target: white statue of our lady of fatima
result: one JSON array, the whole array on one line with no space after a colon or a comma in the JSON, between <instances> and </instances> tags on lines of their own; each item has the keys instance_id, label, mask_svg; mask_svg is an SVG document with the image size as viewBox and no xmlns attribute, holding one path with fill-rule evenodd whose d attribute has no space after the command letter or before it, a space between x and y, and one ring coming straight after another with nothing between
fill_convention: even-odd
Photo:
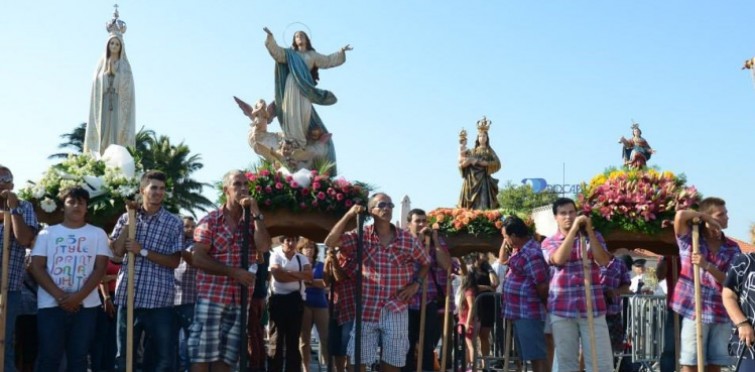
<instances>
[{"instance_id":1,"label":"white statue of our lady of fatima","mask_svg":"<svg viewBox=\"0 0 755 372\"><path fill-rule=\"evenodd\" d=\"M91 152L102 154L109 145L114 144L125 146L135 146L135 99L133 75L125 50L123 35L126 31L126 24L119 17L116 4L113 19L106 23L106 28L109 34L104 52L98 63L95 73L91 92L90 109L90 117L87 125L84 146L84 153Z\"/></svg>"}]
</instances>

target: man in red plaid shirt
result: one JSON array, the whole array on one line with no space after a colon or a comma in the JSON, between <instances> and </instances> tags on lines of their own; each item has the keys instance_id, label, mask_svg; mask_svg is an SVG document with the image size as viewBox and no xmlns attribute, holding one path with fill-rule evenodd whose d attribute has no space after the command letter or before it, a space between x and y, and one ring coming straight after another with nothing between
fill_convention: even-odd
<instances>
[{"instance_id":1,"label":"man in red plaid shirt","mask_svg":"<svg viewBox=\"0 0 755 372\"><path fill-rule=\"evenodd\" d=\"M241 291L239 284L245 286L248 292L248 299L252 298L255 280L255 275L246 269L240 267L244 225L242 204L247 203L254 221L249 226L250 245L249 250L249 265L256 263L257 253L269 251L271 241L258 206L254 199L249 198L248 181L244 173L238 170L227 173L223 179L223 190L227 202L219 209L211 212L200 221L196 228L194 236L195 243L193 258L195 266L200 269L197 275L198 290L193 323L190 328L189 353L193 372L209 371L229 371L238 359L240 350L240 341L247 339L241 335L240 313L247 310L247 304L240 305Z\"/></svg>"},{"instance_id":2,"label":"man in red plaid shirt","mask_svg":"<svg viewBox=\"0 0 755 372\"><path fill-rule=\"evenodd\" d=\"M566 198L559 198L554 203L552 208L558 227L558 232L553 236L545 239L542 244L546 258L552 268L552 276L550 281L548 303L559 371L567 372L580 371L578 360L580 338L587 371L600 372L613 370L613 361L610 340L605 316L606 312L606 305L599 277L600 272L599 267L608 264L610 258L601 235L593 230L591 220L586 216L577 216L576 206L573 200ZM587 235L588 256L592 287L592 304L598 371L592 371L590 338L587 317L587 307L582 259L584 249L579 236Z\"/></svg>"},{"instance_id":3,"label":"man in red plaid shirt","mask_svg":"<svg viewBox=\"0 0 755 372\"><path fill-rule=\"evenodd\" d=\"M732 364L732 360L729 356L727 340L731 334L731 322L724 308L721 294L727 270L735 257L741 253L737 243L727 238L722 232L728 225L728 213L724 200L714 197L707 197L700 202L699 211L689 210L678 211L675 217L674 226L681 263L681 270L675 288L671 305L672 309L683 317L681 331L680 363L683 372L697 371L697 337L694 306L695 301L693 275L695 263L701 270L700 280L701 286L703 345L704 359L707 371L719 372L722 366ZM692 253L692 229L690 225L694 218L699 218L704 224L700 227L699 254Z\"/></svg>"},{"instance_id":4,"label":"man in red plaid shirt","mask_svg":"<svg viewBox=\"0 0 755 372\"><path fill-rule=\"evenodd\" d=\"M366 364L370 364L377 359L378 341L382 340L381 371L396 372L405 364L405 359L409 344L407 331L408 327L408 304L413 296L421 287L430 266L430 259L427 253L408 231L397 228L390 222L394 205L387 194L377 193L369 199L367 209L374 220L374 225L365 227L364 232L362 269L363 283L363 309L362 318L354 321L362 321L361 350L361 369L366 371ZM340 253L347 257L354 257L357 249L357 230L344 233L347 224L366 208L355 204L333 228L325 240L325 244L330 247L340 247ZM354 355L354 331L347 347L352 366L355 364ZM415 264L419 265L420 269L415 271Z\"/></svg>"}]
</instances>

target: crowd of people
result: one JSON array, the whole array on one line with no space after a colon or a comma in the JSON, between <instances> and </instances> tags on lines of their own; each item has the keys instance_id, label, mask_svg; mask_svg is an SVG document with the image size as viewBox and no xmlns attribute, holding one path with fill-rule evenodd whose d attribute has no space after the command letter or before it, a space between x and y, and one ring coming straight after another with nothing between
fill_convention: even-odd
<instances>
[{"instance_id":1,"label":"crowd of people","mask_svg":"<svg viewBox=\"0 0 755 372\"><path fill-rule=\"evenodd\" d=\"M12 224L5 334L5 371L23 370L52 371L124 371L129 348L141 371L231 371L245 352L250 371L310 371L313 327L319 336L319 364L332 364L338 372L358 364L363 370L379 361L381 371L438 370L451 366L450 347L436 351L451 340L442 340L445 319L462 326L468 354L460 356L464 368L483 367L476 358L504 350L502 324L510 324L517 355L535 371L611 371L625 345L625 317L621 295L644 291L643 261L613 256L587 216L579 216L573 199L560 198L551 206L559 231L540 242L519 217L506 216L501 229L503 244L492 266L486 253L477 255L465 263L452 258L444 240L428 224L427 214L421 209L410 210L404 229L392 223L394 204L386 193L373 194L365 206L355 204L332 229L323 242L326 252L321 256L317 242L294 235L284 235L274 249L260 207L249 196L249 182L242 171L231 171L223 177L224 204L197 221L169 213L162 204L166 183L165 174L154 170L143 174L133 222L125 212L110 233L85 222L90 194L80 186L64 190L60 196L64 221L41 229L31 204L15 197L11 170L0 165L0 198L10 212L10 221L2 220L0 235ZM659 264L660 293L669 293L669 320L675 312L681 319L679 363L683 371L697 371L697 344L693 270L701 268L703 349L708 371L717 371L742 357L741 371L755 371L753 319L755 314L750 277L754 256L741 254L738 245L722 233L729 221L724 200L710 197L701 201L699 209L678 211L674 223L681 266L679 274L669 278L668 259ZM665 325L666 348L661 361L661 371L674 371L673 326ZM128 272L133 272L133 345L127 345ZM357 249L361 232L346 227L361 214L373 219L362 231L361 252ZM693 253L691 222L701 220L699 253ZM357 309L356 286L362 284L361 306ZM458 289L450 286L450 274L459 280ZM456 297L455 306L445 307L446 299ZM130 224L135 224L135 238L128 234ZM242 314L246 316L246 330L242 330ZM249 267L242 267L244 251ZM244 208L252 218L244 220ZM637 275L630 279L632 267Z\"/></svg>"}]
</instances>

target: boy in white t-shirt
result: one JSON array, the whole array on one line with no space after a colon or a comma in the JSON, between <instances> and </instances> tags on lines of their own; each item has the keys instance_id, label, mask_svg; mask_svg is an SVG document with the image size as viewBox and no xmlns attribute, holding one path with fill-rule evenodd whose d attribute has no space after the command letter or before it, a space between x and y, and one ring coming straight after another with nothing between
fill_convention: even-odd
<instances>
[{"instance_id":1,"label":"boy in white t-shirt","mask_svg":"<svg viewBox=\"0 0 755 372\"><path fill-rule=\"evenodd\" d=\"M32 252L31 272L39 285L37 294L38 310L39 358L38 370L47 371L58 371L65 351L69 371L87 371L87 353L94 334L97 312L101 303L96 288L105 274L108 259L113 255L109 249L107 233L100 228L87 224L85 220L89 198L89 193L81 187L75 187L62 192L59 198L63 203L63 223L45 228L39 233Z\"/></svg>"}]
</instances>

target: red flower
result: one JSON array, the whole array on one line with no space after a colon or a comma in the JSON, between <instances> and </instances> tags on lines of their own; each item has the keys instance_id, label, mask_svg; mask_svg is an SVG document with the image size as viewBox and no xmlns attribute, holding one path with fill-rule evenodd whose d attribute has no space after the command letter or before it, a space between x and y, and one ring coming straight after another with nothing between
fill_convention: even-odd
<instances>
[{"instance_id":1,"label":"red flower","mask_svg":"<svg viewBox=\"0 0 755 372\"><path fill-rule=\"evenodd\" d=\"M347 199L345 202L345 206L347 207L351 207L353 204L352 200L351 199Z\"/></svg>"},{"instance_id":2,"label":"red flower","mask_svg":"<svg viewBox=\"0 0 755 372\"><path fill-rule=\"evenodd\" d=\"M255 191L258 193L260 193L262 191L262 187L260 185L256 185L255 187Z\"/></svg>"},{"instance_id":3,"label":"red flower","mask_svg":"<svg viewBox=\"0 0 755 372\"><path fill-rule=\"evenodd\" d=\"M295 181L291 180L289 184L292 188L298 188L299 186L299 184Z\"/></svg>"},{"instance_id":4,"label":"red flower","mask_svg":"<svg viewBox=\"0 0 755 372\"><path fill-rule=\"evenodd\" d=\"M265 177L270 175L270 172L268 170L264 169L259 172L259 173L261 176L265 176Z\"/></svg>"},{"instance_id":5,"label":"red flower","mask_svg":"<svg viewBox=\"0 0 755 372\"><path fill-rule=\"evenodd\" d=\"M272 190L271 185L270 187L269 185L265 187L265 192L268 193L272 193Z\"/></svg>"},{"instance_id":6,"label":"red flower","mask_svg":"<svg viewBox=\"0 0 755 372\"><path fill-rule=\"evenodd\" d=\"M342 201L344 199L344 195L341 193L337 193L336 196L336 200L338 201Z\"/></svg>"},{"instance_id":7,"label":"red flower","mask_svg":"<svg viewBox=\"0 0 755 372\"><path fill-rule=\"evenodd\" d=\"M272 204L272 200L270 199L266 199L264 203L266 206L270 206Z\"/></svg>"},{"instance_id":8,"label":"red flower","mask_svg":"<svg viewBox=\"0 0 755 372\"><path fill-rule=\"evenodd\" d=\"M321 186L322 185L318 182L313 182L312 185L312 189L314 190L318 190Z\"/></svg>"},{"instance_id":9,"label":"red flower","mask_svg":"<svg viewBox=\"0 0 755 372\"><path fill-rule=\"evenodd\" d=\"M326 194L323 192L318 192L317 197L320 200L324 200L326 198Z\"/></svg>"},{"instance_id":10,"label":"red flower","mask_svg":"<svg viewBox=\"0 0 755 372\"><path fill-rule=\"evenodd\" d=\"M301 189L301 194L304 195L309 195L310 193L310 189L309 189L305 187Z\"/></svg>"},{"instance_id":11,"label":"red flower","mask_svg":"<svg viewBox=\"0 0 755 372\"><path fill-rule=\"evenodd\" d=\"M276 189L281 190L283 188L283 184L279 182L276 182L275 187Z\"/></svg>"}]
</instances>

